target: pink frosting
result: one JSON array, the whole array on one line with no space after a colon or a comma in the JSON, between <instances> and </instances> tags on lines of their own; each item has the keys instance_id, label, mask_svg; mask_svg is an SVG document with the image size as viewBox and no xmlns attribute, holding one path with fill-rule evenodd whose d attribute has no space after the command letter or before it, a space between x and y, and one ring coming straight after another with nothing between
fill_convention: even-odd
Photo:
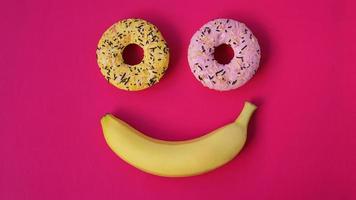
<instances>
[{"instance_id":1,"label":"pink frosting","mask_svg":"<svg viewBox=\"0 0 356 200\"><path fill-rule=\"evenodd\" d=\"M240 87L252 78L259 66L260 58L260 48L257 40L250 30L243 23L230 19L217 19L209 22L202 26L193 36L190 42L188 53L188 59L191 70L197 79L202 82L203 85L212 89L223 91L234 89ZM234 51L234 56L229 64L219 64L214 58L214 48L222 44L226 44L231 46Z\"/></svg>"}]
</instances>

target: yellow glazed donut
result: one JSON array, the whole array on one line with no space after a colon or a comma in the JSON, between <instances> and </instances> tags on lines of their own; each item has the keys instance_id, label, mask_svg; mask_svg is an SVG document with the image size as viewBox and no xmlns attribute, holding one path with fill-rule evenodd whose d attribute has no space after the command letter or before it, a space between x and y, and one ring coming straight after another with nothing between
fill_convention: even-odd
<instances>
[{"instance_id":1,"label":"yellow glazed donut","mask_svg":"<svg viewBox=\"0 0 356 200\"><path fill-rule=\"evenodd\" d=\"M165 41L162 35L156 26L142 19L127 19L117 22L105 31L100 40L96 52L98 64L103 75L110 83L120 89L134 91L145 89L157 83L164 74L168 67L169 59L169 50ZM123 51L129 44L137 44L143 49L144 53L143 59L139 64L131 65L126 64L122 56Z\"/></svg>"}]
</instances>

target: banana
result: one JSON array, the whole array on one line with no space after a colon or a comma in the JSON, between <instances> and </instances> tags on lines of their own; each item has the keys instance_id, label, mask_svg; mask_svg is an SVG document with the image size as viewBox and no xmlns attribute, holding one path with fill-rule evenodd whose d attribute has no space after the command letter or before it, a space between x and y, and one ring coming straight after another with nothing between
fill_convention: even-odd
<instances>
[{"instance_id":1,"label":"banana","mask_svg":"<svg viewBox=\"0 0 356 200\"><path fill-rule=\"evenodd\" d=\"M172 177L184 177L202 174L208 172L221 166L233 159L240 151L243 147L246 140L248 123L252 115L256 108L256 106L248 102L245 102L243 109L238 118L233 122L217 129L205 135L194 139L182 141L165 141L152 138L138 131L123 121L110 114L103 116L101 122L105 139L110 148L122 159L133 166L145 172L159 176Z\"/></svg>"}]
</instances>

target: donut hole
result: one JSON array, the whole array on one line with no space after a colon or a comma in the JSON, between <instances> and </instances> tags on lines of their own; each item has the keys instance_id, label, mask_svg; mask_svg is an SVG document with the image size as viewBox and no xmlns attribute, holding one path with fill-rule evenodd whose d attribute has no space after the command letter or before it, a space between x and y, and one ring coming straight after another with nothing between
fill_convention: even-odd
<instances>
[{"instance_id":1,"label":"donut hole","mask_svg":"<svg viewBox=\"0 0 356 200\"><path fill-rule=\"evenodd\" d=\"M232 59L234 56L234 52L231 46L227 44L222 44L214 48L214 58L218 63L222 64L226 64L230 63Z\"/></svg>"},{"instance_id":2,"label":"donut hole","mask_svg":"<svg viewBox=\"0 0 356 200\"><path fill-rule=\"evenodd\" d=\"M122 55L124 62L125 63L129 65L136 65L140 63L143 59L144 55L144 51L143 50L139 45L135 44L128 44L124 49Z\"/></svg>"}]
</instances>

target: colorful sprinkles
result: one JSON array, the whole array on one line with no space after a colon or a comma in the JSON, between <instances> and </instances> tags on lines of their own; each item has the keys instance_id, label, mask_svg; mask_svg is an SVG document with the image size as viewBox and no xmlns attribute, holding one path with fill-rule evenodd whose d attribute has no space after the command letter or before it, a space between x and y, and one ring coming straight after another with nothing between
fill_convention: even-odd
<instances>
[{"instance_id":1,"label":"colorful sprinkles","mask_svg":"<svg viewBox=\"0 0 356 200\"><path fill-rule=\"evenodd\" d=\"M145 89L157 83L164 74L168 67L169 59L169 49L162 35L156 26L142 19L126 19L116 23L106 30L99 41L96 52L98 64L103 75L108 81L110 83L118 88L125 90L134 91ZM131 44L136 44L140 46L144 52L143 60L138 65L129 65L125 63L122 54L126 46Z\"/></svg>"},{"instance_id":2,"label":"colorful sprinkles","mask_svg":"<svg viewBox=\"0 0 356 200\"><path fill-rule=\"evenodd\" d=\"M230 19L217 19L209 22L201 27L193 36L190 43L188 51L188 59L191 70L196 78L205 86L215 90L224 91L234 89L240 87L253 77L259 66L260 58L260 48L257 40L250 30L243 23ZM234 56L230 63L224 65L217 62L214 58L214 49L222 44L228 44L234 51Z\"/></svg>"}]
</instances>

